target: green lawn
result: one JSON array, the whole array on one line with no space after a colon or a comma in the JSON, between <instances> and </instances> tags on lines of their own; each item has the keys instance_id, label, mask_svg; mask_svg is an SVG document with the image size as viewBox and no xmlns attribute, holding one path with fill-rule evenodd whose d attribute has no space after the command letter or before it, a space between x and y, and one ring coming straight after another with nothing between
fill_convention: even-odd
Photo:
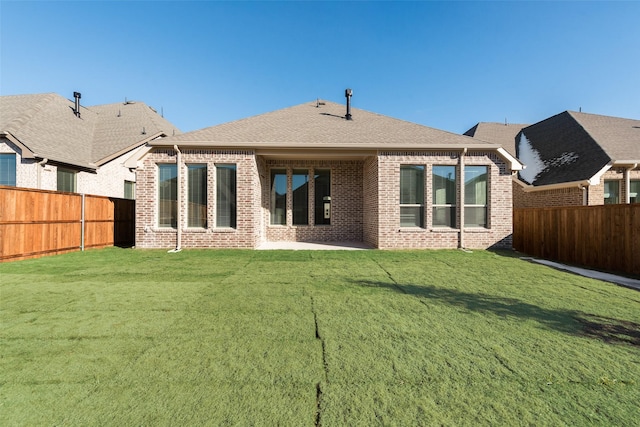
<instances>
[{"instance_id":1,"label":"green lawn","mask_svg":"<svg viewBox=\"0 0 640 427\"><path fill-rule=\"evenodd\" d=\"M324 426L421 425L577 425L628 426L638 422L640 395L640 293L523 261L509 253L446 251L252 251L186 250L179 253L111 248L38 259L0 264L0 423L7 426L204 425Z\"/></svg>"}]
</instances>

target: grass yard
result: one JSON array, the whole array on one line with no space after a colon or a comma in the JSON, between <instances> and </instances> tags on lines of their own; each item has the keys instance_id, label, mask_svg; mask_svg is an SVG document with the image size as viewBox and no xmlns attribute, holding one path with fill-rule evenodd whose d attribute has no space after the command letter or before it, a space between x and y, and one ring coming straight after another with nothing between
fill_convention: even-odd
<instances>
[{"instance_id":1,"label":"grass yard","mask_svg":"<svg viewBox=\"0 0 640 427\"><path fill-rule=\"evenodd\" d=\"M255 251L186 250L179 253L111 248L39 259L0 264L0 423L5 426L261 425L268 426L479 425L636 426L640 415L640 292L521 261L510 253L446 251Z\"/></svg>"}]
</instances>

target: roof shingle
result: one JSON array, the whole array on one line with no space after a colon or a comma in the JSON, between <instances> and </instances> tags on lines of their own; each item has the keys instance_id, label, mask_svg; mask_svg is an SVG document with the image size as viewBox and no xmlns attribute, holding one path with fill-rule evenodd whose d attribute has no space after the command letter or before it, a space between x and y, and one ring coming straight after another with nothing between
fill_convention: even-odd
<instances>
[{"instance_id":1,"label":"roof shingle","mask_svg":"<svg viewBox=\"0 0 640 427\"><path fill-rule=\"evenodd\" d=\"M94 107L81 107L81 114L79 118L74 114L74 102L54 93L44 94L14 95L0 97L0 135L10 135L38 157L87 168L95 168L112 157L116 153L127 151L145 143L153 136L179 134L178 129L143 103L111 104ZM145 134L141 133L144 127Z\"/></svg>"},{"instance_id":2,"label":"roof shingle","mask_svg":"<svg viewBox=\"0 0 640 427\"><path fill-rule=\"evenodd\" d=\"M469 137L432 128L355 108L351 108L352 120L345 120L346 109L344 105L326 101L314 101L295 106L167 138L151 143L158 146L187 145L272 147L276 148L303 147L328 148L332 147L351 148L403 148L412 149L429 148L463 148L496 149L497 145Z\"/></svg>"}]
</instances>

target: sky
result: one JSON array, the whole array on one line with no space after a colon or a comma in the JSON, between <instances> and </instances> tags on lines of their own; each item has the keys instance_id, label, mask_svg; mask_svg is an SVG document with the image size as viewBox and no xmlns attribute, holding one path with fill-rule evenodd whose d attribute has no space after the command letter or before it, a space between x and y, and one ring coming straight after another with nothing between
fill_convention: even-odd
<instances>
[{"instance_id":1,"label":"sky","mask_svg":"<svg viewBox=\"0 0 640 427\"><path fill-rule=\"evenodd\" d=\"M142 100L184 132L195 130L320 99L345 104L344 90L351 87L353 107L460 134L479 122L534 123L566 110L640 119L640 2L522 1L425 1L405 2L359 1L355 2L303 1L14 1L0 0L0 95L54 92L72 100L74 91L82 92L82 104L88 106Z\"/></svg>"}]
</instances>

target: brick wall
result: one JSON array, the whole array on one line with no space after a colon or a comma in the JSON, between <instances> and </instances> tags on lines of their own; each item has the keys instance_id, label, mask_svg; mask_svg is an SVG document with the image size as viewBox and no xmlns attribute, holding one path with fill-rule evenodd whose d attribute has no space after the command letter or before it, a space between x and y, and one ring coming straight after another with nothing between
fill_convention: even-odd
<instances>
[{"instance_id":1,"label":"brick wall","mask_svg":"<svg viewBox=\"0 0 640 427\"><path fill-rule=\"evenodd\" d=\"M621 168L613 168L605 173L601 178L599 184L587 186L584 190L581 188L576 184L570 187L548 190L526 192L522 186L514 181L513 186L513 192L514 208L532 208L549 207L572 206L579 206L584 205L584 195L583 191L586 191L586 205L604 205L604 180L615 180L619 181L620 197L621 204L625 202L627 193L625 175L625 169ZM633 170L629 172L631 180L640 180L640 170Z\"/></svg>"},{"instance_id":2,"label":"brick wall","mask_svg":"<svg viewBox=\"0 0 640 427\"><path fill-rule=\"evenodd\" d=\"M200 150L184 149L182 153L182 164L178 171L182 183L181 196L183 201L187 201L186 177L186 164L207 164L207 228L187 228L187 203L183 202L179 214L183 225L181 236L181 247L218 248L254 248L260 240L260 223L259 182L260 178L254 154L250 151L216 150ZM157 164L166 163L177 163L177 153L171 149L156 149L145 156L142 166L137 169L138 181L136 211L136 246L143 248L168 248L175 247L177 243L177 230L170 228L161 228L157 226L158 208L157 203L158 179ZM216 178L215 163L236 164L237 192L237 225L235 229L227 228L216 228L215 223L215 198Z\"/></svg>"},{"instance_id":3,"label":"brick wall","mask_svg":"<svg viewBox=\"0 0 640 427\"><path fill-rule=\"evenodd\" d=\"M460 224L460 189L462 181L463 171L461 167L460 152L381 152L378 157L379 171L378 175L379 183L378 201L379 209L379 228L378 247L383 249L404 248L455 248L460 246L462 237L463 246L468 248L511 247L512 216L511 174L503 160L493 153L468 153L464 158L464 165L482 165L488 167L488 228L453 228L432 227L432 166L437 165L457 165L457 223ZM425 165L425 228L400 227L400 165Z\"/></svg>"},{"instance_id":4,"label":"brick wall","mask_svg":"<svg viewBox=\"0 0 640 427\"><path fill-rule=\"evenodd\" d=\"M374 156L365 159L363 170L363 238L364 242L373 247L378 247L379 241L378 242L379 221L378 208L379 210L378 199L379 186L378 179L378 158Z\"/></svg>"},{"instance_id":5,"label":"brick wall","mask_svg":"<svg viewBox=\"0 0 640 427\"><path fill-rule=\"evenodd\" d=\"M250 151L184 150L181 154L182 166L179 171L182 182L186 180L186 164L206 164L208 168L208 227L194 229L183 227L181 237L181 247L253 248L265 241L363 241L379 248L457 248L461 242L461 229L431 228L431 172L433 165L458 165L458 200L463 173L460 163L460 152L388 152L360 161L273 160L256 156ZM497 155L485 153L470 153L463 158L466 165L483 165L488 167L488 228L466 228L462 230L464 246L470 248L511 247L511 176L504 163ZM176 163L177 155L173 149L155 149L147 155L138 171L136 246L146 248L171 248L176 246L176 229L157 227L157 202L158 180L157 163ZM399 188L400 168L404 164L425 164L425 228L400 228ZM237 165L237 227L233 229L219 229L215 227L215 163L233 163ZM288 183L287 225L270 225L270 169L283 169L287 171ZM314 169L329 169L331 173L332 216L330 225L314 225L315 211L315 188L313 175ZM293 169L307 169L310 174L308 186L309 214L309 225L293 225L291 177ZM183 225L187 221L186 203L182 203L180 214ZM182 185L182 199L187 200L186 186ZM458 223L460 223L460 208L458 207Z\"/></svg>"},{"instance_id":6,"label":"brick wall","mask_svg":"<svg viewBox=\"0 0 640 427\"><path fill-rule=\"evenodd\" d=\"M270 191L270 183L262 186L263 214L263 220L266 225L266 240L274 241L363 241L363 161L322 161L266 160L264 166L265 170L264 174L269 182L271 169L285 169L289 178L289 193L287 199L287 225L270 225L270 213L269 209ZM311 175L308 186L309 212L309 225L293 225L292 209L293 205L290 177L293 169L308 169ZM313 169L331 169L331 225L314 225L315 211L315 188L313 176Z\"/></svg>"}]
</instances>

